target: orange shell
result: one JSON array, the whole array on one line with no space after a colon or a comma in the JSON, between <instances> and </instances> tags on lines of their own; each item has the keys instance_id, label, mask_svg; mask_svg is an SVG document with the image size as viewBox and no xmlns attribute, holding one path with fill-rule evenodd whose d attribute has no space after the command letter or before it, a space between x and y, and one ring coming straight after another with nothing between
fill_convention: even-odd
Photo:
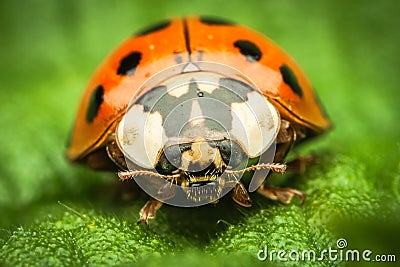
<instances>
[{"instance_id":1,"label":"orange shell","mask_svg":"<svg viewBox=\"0 0 400 267\"><path fill-rule=\"evenodd\" d=\"M268 100L277 107L282 117L306 127L315 134L321 133L330 127L330 122L321 108L315 96L310 83L302 71L290 56L266 37L245 27L232 24L216 23L205 23L197 17L175 19L147 34L142 34L128 39L106 58L90 80L80 104L67 153L67 157L73 161L82 159L95 150L104 145L109 134L114 132L116 125L124 114L133 95L138 93L138 89L149 77L166 68L177 64L177 57L181 62L196 61L210 61L225 64L237 69L252 79ZM133 75L121 75L116 73L122 59L133 51L140 52L141 56L140 62L136 68ZM234 44L237 40L246 40L256 44L262 56L255 62L247 59ZM104 88L102 100L95 117L90 122L86 119L93 90L100 85ZM297 94L284 80L279 68L284 65L288 66L296 78L297 82L301 89L301 95Z\"/></svg>"}]
</instances>

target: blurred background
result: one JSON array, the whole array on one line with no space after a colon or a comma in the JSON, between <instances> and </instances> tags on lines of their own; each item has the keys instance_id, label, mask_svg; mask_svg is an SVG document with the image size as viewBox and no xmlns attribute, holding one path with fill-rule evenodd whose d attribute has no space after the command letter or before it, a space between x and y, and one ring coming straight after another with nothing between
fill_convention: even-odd
<instances>
[{"instance_id":1,"label":"blurred background","mask_svg":"<svg viewBox=\"0 0 400 267\"><path fill-rule=\"evenodd\" d=\"M289 1L216 1L207 0L177 1L99 1L89 0L52 1L36 0L20 1L2 0L0 7L0 265L93 265L127 264L172 266L176 264L202 265L209 261L218 266L228 262L233 265L261 264L255 254L267 244L272 249L311 249L320 250L335 247L337 238L346 238L351 249L370 249L376 254L395 254L400 262L399 243L400 179L399 75L400 5L396 0L379 1ZM215 207L204 207L192 210L164 206L148 229L135 226L140 207L146 202L146 196L132 196L129 192L119 193L132 185L127 183L122 186L114 174L93 172L82 166L71 166L64 158L65 142L70 131L82 92L90 76L104 57L122 41L133 33L160 20L190 14L216 15L246 25L268 36L294 57L310 78L322 103L333 122L334 128L330 133L301 147L294 155L315 152L320 161L301 176L271 176L271 183L302 189L308 197L303 207L298 203L286 206L255 196L255 208L243 210L227 199ZM309 266L338 266L346 262L324 262L304 262ZM290 266L296 263L284 262Z\"/></svg>"}]
</instances>

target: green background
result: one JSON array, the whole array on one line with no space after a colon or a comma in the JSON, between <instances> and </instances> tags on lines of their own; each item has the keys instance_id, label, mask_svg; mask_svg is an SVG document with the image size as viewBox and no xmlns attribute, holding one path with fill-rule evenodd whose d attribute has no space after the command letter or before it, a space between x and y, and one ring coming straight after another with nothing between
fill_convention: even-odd
<instances>
[{"instance_id":1,"label":"green background","mask_svg":"<svg viewBox=\"0 0 400 267\"><path fill-rule=\"evenodd\" d=\"M258 262L257 251L264 248L292 250L336 248L337 238L345 238L348 243L347 249L372 250L374 254L395 254L399 263L400 181L399 73L400 7L399 1L204 1L0 1L0 8L0 252L0 266L93 265L174 266L178 264L189 266L223 266L271 265L270 261ZM161 19L188 14L218 15L251 27L267 35L289 52L307 73L335 126L328 134L303 146L294 154L305 154L314 150L320 161L300 176L288 174L283 177L276 175L270 177L270 183L300 189L308 195L304 206L296 202L287 206L253 195L254 207L247 209L239 207L227 197L219 205L187 209L164 206L148 228L136 226L139 209L146 202L147 196L131 194L132 184L119 182L114 174L93 172L85 167L68 165L63 156L64 147L82 91L91 74L104 57L119 43L134 32ZM279 265L334 266L347 264L339 261L301 262L275 262Z\"/></svg>"}]
</instances>

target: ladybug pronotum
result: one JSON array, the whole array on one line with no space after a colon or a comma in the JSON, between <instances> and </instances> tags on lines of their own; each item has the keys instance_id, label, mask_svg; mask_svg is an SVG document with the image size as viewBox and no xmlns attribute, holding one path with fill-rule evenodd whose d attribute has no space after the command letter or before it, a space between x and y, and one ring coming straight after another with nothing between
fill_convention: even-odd
<instances>
[{"instance_id":1,"label":"ladybug pronotum","mask_svg":"<svg viewBox=\"0 0 400 267\"><path fill-rule=\"evenodd\" d=\"M134 179L151 198L141 210L139 221L146 223L164 203L183 206L195 206L217 202L222 196L231 191L233 200L241 206L251 207L251 201L248 191L256 191L267 197L288 204L294 195L303 200L305 195L295 189L267 187L263 182L269 171L284 172L287 166L281 163L293 145L305 139L316 136L330 128L330 122L321 108L307 78L290 56L267 38L249 29L224 20L207 17L189 17L165 21L138 33L121 44L100 66L91 79L82 98L67 151L67 158L74 162L85 163L94 169L116 171L121 179ZM239 180L244 173L254 173L248 188ZM296 160L302 166L305 160Z\"/></svg>"}]
</instances>

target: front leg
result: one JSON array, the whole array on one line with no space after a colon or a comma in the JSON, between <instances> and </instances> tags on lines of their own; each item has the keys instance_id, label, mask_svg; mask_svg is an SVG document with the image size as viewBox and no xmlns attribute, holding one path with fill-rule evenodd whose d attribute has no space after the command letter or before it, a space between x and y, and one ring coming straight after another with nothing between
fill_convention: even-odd
<instances>
[{"instance_id":1,"label":"front leg","mask_svg":"<svg viewBox=\"0 0 400 267\"><path fill-rule=\"evenodd\" d=\"M241 206L246 207L250 207L252 206L252 202L250 197L244 185L239 181L240 182L237 182L233 189L232 198L235 202Z\"/></svg>"},{"instance_id":2,"label":"front leg","mask_svg":"<svg viewBox=\"0 0 400 267\"><path fill-rule=\"evenodd\" d=\"M301 201L303 203L305 199L305 195L301 192L295 189L287 188L275 188L262 185L258 188L257 192L268 198L272 200L278 200L285 204L289 204L294 196L298 197Z\"/></svg>"},{"instance_id":3,"label":"front leg","mask_svg":"<svg viewBox=\"0 0 400 267\"><path fill-rule=\"evenodd\" d=\"M173 185L174 181L173 180L169 181L166 181L164 185L160 187L154 198L150 199L143 207L139 213L139 219L136 224L140 224L143 223L147 225L148 219L154 219L156 214L157 210L161 208L163 201L173 198L175 195L175 188ZM148 171L122 171L117 174L121 180L126 180L131 179L135 176L139 175L145 177L146 175L155 174Z\"/></svg>"},{"instance_id":4,"label":"front leg","mask_svg":"<svg viewBox=\"0 0 400 267\"><path fill-rule=\"evenodd\" d=\"M154 219L157 210L160 209L163 203L160 201L156 199L152 198L146 203L140 211L139 214L139 219L137 222L137 224L139 224L143 223L147 225L148 219Z\"/></svg>"}]
</instances>

